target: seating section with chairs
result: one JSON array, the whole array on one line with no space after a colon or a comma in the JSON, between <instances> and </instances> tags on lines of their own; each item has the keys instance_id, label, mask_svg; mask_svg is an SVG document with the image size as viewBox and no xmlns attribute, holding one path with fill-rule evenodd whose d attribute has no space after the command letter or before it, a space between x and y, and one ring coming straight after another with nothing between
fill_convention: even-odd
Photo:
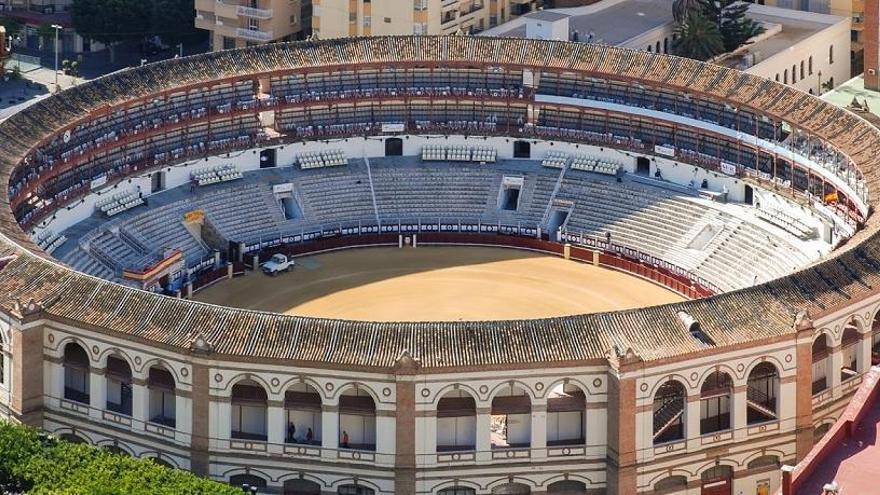
<instances>
[{"instance_id":1,"label":"seating section with chairs","mask_svg":"<svg viewBox=\"0 0 880 495\"><path fill-rule=\"evenodd\" d=\"M135 192L130 191L111 194L109 198L99 200L95 205L97 209L107 216L111 217L120 213L138 206L144 204L143 199Z\"/></svg>"},{"instance_id":2,"label":"seating section with chairs","mask_svg":"<svg viewBox=\"0 0 880 495\"><path fill-rule=\"evenodd\" d=\"M497 159L497 149L491 147L481 146L453 145L427 145L422 148L421 157L423 161L441 161L491 163L495 163Z\"/></svg>"},{"instance_id":3,"label":"seating section with chairs","mask_svg":"<svg viewBox=\"0 0 880 495\"><path fill-rule=\"evenodd\" d=\"M201 186L241 179L243 175L236 165L226 164L219 166L199 169L191 173L191 178L197 185Z\"/></svg>"},{"instance_id":4,"label":"seating section with chairs","mask_svg":"<svg viewBox=\"0 0 880 495\"><path fill-rule=\"evenodd\" d=\"M339 149L325 150L315 152L305 152L298 155L297 160L301 169L308 169L348 165L349 161L344 151Z\"/></svg>"},{"instance_id":5,"label":"seating section with chairs","mask_svg":"<svg viewBox=\"0 0 880 495\"><path fill-rule=\"evenodd\" d=\"M47 229L34 236L33 240L41 249L50 254L51 254L59 247L67 241L67 237L65 235L56 233L51 229Z\"/></svg>"},{"instance_id":6,"label":"seating section with chairs","mask_svg":"<svg viewBox=\"0 0 880 495\"><path fill-rule=\"evenodd\" d=\"M577 155L572 159L571 168L575 170L580 170L594 172L609 175L616 175L623 166L621 162L606 159L590 157L585 155Z\"/></svg>"},{"instance_id":7,"label":"seating section with chairs","mask_svg":"<svg viewBox=\"0 0 880 495\"><path fill-rule=\"evenodd\" d=\"M570 156L568 153L557 151L548 151L542 161L542 166L544 167L560 169L564 168L568 162Z\"/></svg>"}]
</instances>

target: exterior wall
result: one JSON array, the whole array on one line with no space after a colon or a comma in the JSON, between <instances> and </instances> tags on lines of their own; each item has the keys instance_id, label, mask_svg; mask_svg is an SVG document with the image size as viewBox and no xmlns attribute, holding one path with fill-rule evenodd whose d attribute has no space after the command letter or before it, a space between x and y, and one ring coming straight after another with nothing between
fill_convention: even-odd
<instances>
[{"instance_id":1,"label":"exterior wall","mask_svg":"<svg viewBox=\"0 0 880 495\"><path fill-rule=\"evenodd\" d=\"M249 0L195 0L196 15L195 24L197 28L209 30L212 49L237 48L272 41L293 39L301 36L303 23L302 14L302 4L300 0L259 0L254 8Z\"/></svg>"}]
</instances>

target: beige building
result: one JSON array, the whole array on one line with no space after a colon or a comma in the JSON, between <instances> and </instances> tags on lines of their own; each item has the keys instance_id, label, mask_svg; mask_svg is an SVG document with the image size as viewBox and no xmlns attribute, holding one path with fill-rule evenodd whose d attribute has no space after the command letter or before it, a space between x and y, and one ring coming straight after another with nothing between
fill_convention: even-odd
<instances>
[{"instance_id":1,"label":"beige building","mask_svg":"<svg viewBox=\"0 0 880 495\"><path fill-rule=\"evenodd\" d=\"M195 27L211 31L210 42L213 50L237 48L267 42L297 39L303 38L303 0L195 0L196 18Z\"/></svg>"}]
</instances>

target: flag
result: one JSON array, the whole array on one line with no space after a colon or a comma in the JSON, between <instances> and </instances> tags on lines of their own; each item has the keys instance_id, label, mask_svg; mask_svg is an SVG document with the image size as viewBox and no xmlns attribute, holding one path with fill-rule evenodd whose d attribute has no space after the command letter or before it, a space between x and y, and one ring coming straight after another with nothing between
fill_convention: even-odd
<instances>
[{"instance_id":1,"label":"flag","mask_svg":"<svg viewBox=\"0 0 880 495\"><path fill-rule=\"evenodd\" d=\"M835 190L833 192L825 194L824 199L825 203L830 203L837 202L838 200L838 194Z\"/></svg>"}]
</instances>

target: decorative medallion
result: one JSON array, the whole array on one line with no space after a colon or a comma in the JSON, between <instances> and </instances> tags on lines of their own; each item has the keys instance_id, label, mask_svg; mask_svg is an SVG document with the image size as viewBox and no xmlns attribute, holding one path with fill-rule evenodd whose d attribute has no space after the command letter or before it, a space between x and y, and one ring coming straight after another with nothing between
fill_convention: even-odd
<instances>
[{"instance_id":1,"label":"decorative medallion","mask_svg":"<svg viewBox=\"0 0 880 495\"><path fill-rule=\"evenodd\" d=\"M325 388L327 391L331 391L334 389L334 385L333 384L328 382L328 383L325 384Z\"/></svg>"},{"instance_id":2,"label":"decorative medallion","mask_svg":"<svg viewBox=\"0 0 880 495\"><path fill-rule=\"evenodd\" d=\"M55 338L54 334L50 333L49 333L47 338L50 343L54 343L55 339Z\"/></svg>"},{"instance_id":3,"label":"decorative medallion","mask_svg":"<svg viewBox=\"0 0 880 495\"><path fill-rule=\"evenodd\" d=\"M484 394L488 393L488 389L489 390L487 385L481 385L479 389L480 394Z\"/></svg>"},{"instance_id":4,"label":"decorative medallion","mask_svg":"<svg viewBox=\"0 0 880 495\"><path fill-rule=\"evenodd\" d=\"M737 371L741 373L744 369L745 368L744 364L740 363L737 367Z\"/></svg>"},{"instance_id":5,"label":"decorative medallion","mask_svg":"<svg viewBox=\"0 0 880 495\"><path fill-rule=\"evenodd\" d=\"M420 393L422 397L427 398L430 394L430 390L426 388L423 388Z\"/></svg>"},{"instance_id":6,"label":"decorative medallion","mask_svg":"<svg viewBox=\"0 0 880 495\"><path fill-rule=\"evenodd\" d=\"M221 382L223 378L221 374L220 373L216 373L214 377L215 381L219 383L220 382Z\"/></svg>"},{"instance_id":7,"label":"decorative medallion","mask_svg":"<svg viewBox=\"0 0 880 495\"><path fill-rule=\"evenodd\" d=\"M602 386L603 382L601 378L595 378L593 382L593 386L598 388Z\"/></svg>"},{"instance_id":8,"label":"decorative medallion","mask_svg":"<svg viewBox=\"0 0 880 495\"><path fill-rule=\"evenodd\" d=\"M535 384L535 389L539 391L543 390L544 388L544 384L540 382L539 382Z\"/></svg>"},{"instance_id":9,"label":"decorative medallion","mask_svg":"<svg viewBox=\"0 0 880 495\"><path fill-rule=\"evenodd\" d=\"M698 379L698 374L695 372L693 372L690 376L691 381L695 381L694 382Z\"/></svg>"},{"instance_id":10,"label":"decorative medallion","mask_svg":"<svg viewBox=\"0 0 880 495\"><path fill-rule=\"evenodd\" d=\"M279 379L277 377L273 377L270 381L271 386L274 387L278 387L280 383Z\"/></svg>"},{"instance_id":11,"label":"decorative medallion","mask_svg":"<svg viewBox=\"0 0 880 495\"><path fill-rule=\"evenodd\" d=\"M390 397L391 393L391 389L387 387L384 387L382 391L382 395L385 397Z\"/></svg>"},{"instance_id":12,"label":"decorative medallion","mask_svg":"<svg viewBox=\"0 0 880 495\"><path fill-rule=\"evenodd\" d=\"M784 359L784 360L786 363L790 363L792 360L792 355L787 353Z\"/></svg>"},{"instance_id":13,"label":"decorative medallion","mask_svg":"<svg viewBox=\"0 0 880 495\"><path fill-rule=\"evenodd\" d=\"M187 377L189 373L188 369L184 367L180 371L181 376L186 377Z\"/></svg>"},{"instance_id":14,"label":"decorative medallion","mask_svg":"<svg viewBox=\"0 0 880 495\"><path fill-rule=\"evenodd\" d=\"M640 387L640 389L642 392L646 392L647 391L649 387L647 383L642 383Z\"/></svg>"},{"instance_id":15,"label":"decorative medallion","mask_svg":"<svg viewBox=\"0 0 880 495\"><path fill-rule=\"evenodd\" d=\"M91 349L93 354L97 355L99 353L99 349L98 346L94 345Z\"/></svg>"},{"instance_id":16,"label":"decorative medallion","mask_svg":"<svg viewBox=\"0 0 880 495\"><path fill-rule=\"evenodd\" d=\"M138 366L140 366L142 362L142 360L140 356L135 356L134 361L134 363Z\"/></svg>"}]
</instances>

